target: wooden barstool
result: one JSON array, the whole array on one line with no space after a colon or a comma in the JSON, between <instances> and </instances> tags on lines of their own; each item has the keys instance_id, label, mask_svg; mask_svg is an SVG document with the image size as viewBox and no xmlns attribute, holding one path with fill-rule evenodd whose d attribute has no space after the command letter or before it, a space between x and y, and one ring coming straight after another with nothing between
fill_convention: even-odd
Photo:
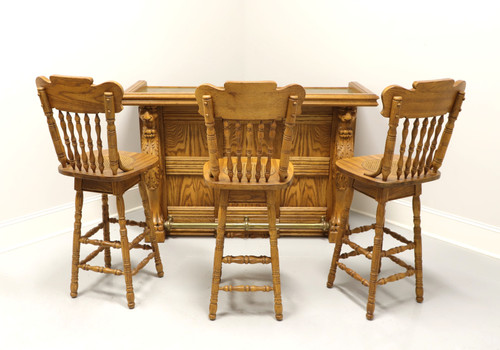
<instances>
[{"instance_id":1,"label":"wooden barstool","mask_svg":"<svg viewBox=\"0 0 500 350\"><path fill-rule=\"evenodd\" d=\"M210 85L202 85L197 88L195 94L199 108L199 113L204 115L207 133L209 160L204 166L203 172L205 183L219 193L218 217L209 318L215 321L219 290L228 291L251 292L257 291L274 292L274 306L276 320L283 320L276 224L276 208L280 205L276 201L280 191L290 185L293 175L293 165L289 162L295 119L301 111L301 105L305 96L305 91L300 85L290 85L279 89L275 82L226 82L223 89ZM270 256L223 256L226 218L228 204L235 192L248 192L252 195L262 191L265 195L268 212L270 247ZM271 264L273 286L258 286L243 285L235 286L220 286L222 263L234 263L243 264L254 263ZM216 118L222 119L224 133L220 139L216 134L215 127ZM275 153L280 155L279 159L273 159ZM280 122L284 120L284 131Z\"/></svg>"},{"instance_id":2,"label":"wooden barstool","mask_svg":"<svg viewBox=\"0 0 500 350\"><path fill-rule=\"evenodd\" d=\"M408 90L398 86L390 86L382 92L383 109L381 114L389 119L389 129L387 135L384 155L379 155L348 158L337 161L336 165L342 176L341 181L347 189L339 232L336 239L334 252L328 278L327 287L331 288L334 282L337 266L369 288L366 319L373 319L375 304L375 294L377 286L416 275L416 301L423 302L422 249L420 219L420 197L422 183L436 180L441 176L438 170L441 166L464 98L465 81L441 80L414 82L413 89ZM413 196L414 236L412 241L385 227L385 206L388 201ZM348 225L349 212L354 189L378 201L375 224L360 227L349 230ZM371 271L369 281L338 260L361 255L371 260ZM352 235L366 231L375 230L374 245L366 248L360 246L348 238ZM405 271L383 278L379 278L382 256L402 267ZM404 244L387 250L382 250L383 232ZM395 255L410 249L414 249L415 266L411 266ZM399 156L394 154L398 134L400 138ZM352 251L341 254L342 244L350 246ZM398 127L400 119L404 122L398 133Z\"/></svg>"},{"instance_id":3,"label":"wooden barstool","mask_svg":"<svg viewBox=\"0 0 500 350\"><path fill-rule=\"evenodd\" d=\"M93 78L84 77L52 76L48 79L40 76L36 80L39 95L59 162L59 172L64 175L74 177L74 184L76 192L71 282L71 296L76 298L78 291L78 269L125 276L126 294L129 308L134 308L135 304L132 277L154 257L158 276L163 277L163 270L152 222L148 195L144 180L146 172L158 164L158 158L149 154L118 151L115 123L115 114L122 110L123 89L118 83L108 82L98 85L93 85ZM102 213L103 221L82 237L81 232L81 222L84 191L102 193ZM145 213L146 222L138 222L125 219L125 209L123 194L137 183L139 188ZM130 249L153 250L132 270L130 256ZM110 248L122 249L123 269L112 268ZM118 219L109 217L108 194L116 195ZM139 226L144 228L143 232L130 242L127 235L127 225ZM118 223L120 228L120 241L110 241L110 223ZM84 259L80 260L80 244L88 244L98 247ZM89 265L88 263L104 250L104 266ZM101 118L99 113L103 113L105 117L106 138L101 137ZM92 239L93 235L103 229L103 240ZM152 244L140 244L147 235ZM53 109L56 109L60 129L56 123ZM103 139L108 142L108 150L103 149Z\"/></svg>"}]
</instances>

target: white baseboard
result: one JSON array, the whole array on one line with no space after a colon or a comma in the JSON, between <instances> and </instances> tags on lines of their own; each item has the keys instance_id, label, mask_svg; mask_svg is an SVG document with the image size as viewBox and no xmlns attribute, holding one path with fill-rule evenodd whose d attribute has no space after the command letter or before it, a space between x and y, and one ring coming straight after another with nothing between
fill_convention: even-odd
<instances>
[{"instance_id":1,"label":"white baseboard","mask_svg":"<svg viewBox=\"0 0 500 350\"><path fill-rule=\"evenodd\" d=\"M500 228L495 226L486 224L456 215L422 206L421 210L422 234L448 242L452 244L484 254L495 258L500 259ZM406 229L413 230L413 219L412 206L411 202L403 200L396 200L388 203L386 213L386 222ZM368 203L368 201L356 201L350 209L353 211L369 217L375 218L376 208L376 202Z\"/></svg>"},{"instance_id":2,"label":"white baseboard","mask_svg":"<svg viewBox=\"0 0 500 350\"><path fill-rule=\"evenodd\" d=\"M74 212L75 208L74 203L66 203L66 204L44 210L2 222L0 222L0 253L14 249L63 234L70 233L73 231L74 221ZM84 193L84 198L82 224L82 231L94 226L102 220L102 212L101 195ZM124 196L126 209L127 214L140 209L142 212L142 203L137 186L136 186L126 192ZM110 196L109 201L109 208L110 216L117 216L115 196Z\"/></svg>"}]
</instances>

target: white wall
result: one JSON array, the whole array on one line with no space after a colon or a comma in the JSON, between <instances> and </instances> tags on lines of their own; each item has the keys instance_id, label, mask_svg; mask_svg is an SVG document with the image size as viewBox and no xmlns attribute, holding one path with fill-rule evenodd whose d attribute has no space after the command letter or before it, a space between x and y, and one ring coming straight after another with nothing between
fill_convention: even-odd
<instances>
[{"instance_id":1,"label":"white wall","mask_svg":"<svg viewBox=\"0 0 500 350\"><path fill-rule=\"evenodd\" d=\"M378 94L388 85L395 83L410 88L413 81L448 77L467 81L466 97L442 171L442 180L424 186L422 221L426 233L500 258L500 220L498 200L500 193L500 167L498 163L500 144L498 137L500 110L495 85L499 80L500 49L496 42L500 27L495 4L485 0L475 1L427 0L415 2L389 1L262 1L245 2L246 34L245 39L245 79L274 79L281 83L288 83L291 79L308 86L343 86L349 81L358 81ZM387 121L379 115L379 108L359 108L355 154L383 153ZM386 219L404 226L412 226L412 215L408 199L390 203ZM355 210L369 214L375 214L375 204L361 195L356 195L353 204Z\"/></svg>"},{"instance_id":2,"label":"white wall","mask_svg":"<svg viewBox=\"0 0 500 350\"><path fill-rule=\"evenodd\" d=\"M487 237L486 247L475 245L476 232L449 233L448 238L500 256L499 247L488 250L488 246L500 246L498 204L500 169L498 164L500 112L495 93L500 76L497 66L500 56L496 43L500 27L492 1L422 1L411 3L396 1L270 1L266 0L168 1L87 1L79 3L57 0L48 0L43 2L12 2L5 8L0 27L2 81L0 97L3 117L0 137L2 176L0 183L0 250L29 234L32 239L47 234L50 225L31 230L21 229L19 224L66 208L70 211L74 194L71 180L57 174L57 160L53 152L34 82L37 75L63 74L92 76L97 84L106 80L118 80L125 88L142 78L152 85L195 85L206 82L221 84L226 80L243 79L274 79L280 84L295 82L308 86L344 86L350 81L358 81L378 94L390 83L410 87L413 80L448 77L467 80L467 96L443 170L442 180L424 187L423 206L441 217L462 220L470 226L460 226L459 230L484 229ZM380 115L378 108L359 108L356 154L382 152L386 122ZM139 149L137 110L129 106L119 118L119 147L131 150ZM373 211L367 201L357 196L353 207L361 211ZM68 225L62 222L61 230Z\"/></svg>"}]
</instances>

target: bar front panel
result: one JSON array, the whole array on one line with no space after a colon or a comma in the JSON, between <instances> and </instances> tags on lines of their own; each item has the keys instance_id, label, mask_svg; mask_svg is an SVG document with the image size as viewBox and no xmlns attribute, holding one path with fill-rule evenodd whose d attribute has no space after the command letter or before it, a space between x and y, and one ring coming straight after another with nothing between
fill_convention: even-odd
<instances>
[{"instance_id":1,"label":"bar front panel","mask_svg":"<svg viewBox=\"0 0 500 350\"><path fill-rule=\"evenodd\" d=\"M204 183L202 173L203 164L208 160L208 155L205 126L202 116L198 114L196 106L161 106L161 117L163 128L163 151L165 159L166 205L168 215L173 217L176 222L215 222L215 213L214 206L218 198ZM327 213L328 182L330 173L331 145L336 126L332 107L312 107L304 106L302 115L298 117L291 158L295 166L295 178L291 186L281 194L280 222L305 222L318 223ZM228 222L241 222L247 216L251 222L267 222L267 210L260 198L248 198L243 194L234 193L232 197L233 203L229 210ZM213 234L213 230L197 230L172 231L172 234ZM292 230L282 230L281 235L294 235L299 233ZM222 137L217 141L221 153L223 145ZM307 232L311 235L323 235L322 231ZM216 127L220 129L219 135L222 135L222 126L219 122ZM278 143L274 146L278 154L281 145ZM277 127L277 132L282 132L283 128L282 124ZM242 154L246 154L245 145Z\"/></svg>"}]
</instances>

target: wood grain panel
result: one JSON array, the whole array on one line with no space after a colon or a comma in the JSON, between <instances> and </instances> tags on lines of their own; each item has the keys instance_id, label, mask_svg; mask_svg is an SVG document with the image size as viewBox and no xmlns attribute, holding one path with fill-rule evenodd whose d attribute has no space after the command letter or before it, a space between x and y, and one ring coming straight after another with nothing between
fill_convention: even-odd
<instances>
[{"instance_id":1,"label":"wood grain panel","mask_svg":"<svg viewBox=\"0 0 500 350\"><path fill-rule=\"evenodd\" d=\"M320 157L326 157L330 156L331 140L332 115L326 116L307 115L298 117L293 143L292 152L291 156Z\"/></svg>"},{"instance_id":2,"label":"wood grain panel","mask_svg":"<svg viewBox=\"0 0 500 350\"><path fill-rule=\"evenodd\" d=\"M255 191L251 193L248 191L240 191L236 190L229 193L229 198L231 205L245 206L249 206L251 204L256 205L253 203L259 203L265 206L266 200L264 191L260 192L261 191Z\"/></svg>"},{"instance_id":3,"label":"wood grain panel","mask_svg":"<svg viewBox=\"0 0 500 350\"><path fill-rule=\"evenodd\" d=\"M169 215L173 217L175 222L215 222L214 211L214 206L169 206Z\"/></svg>"},{"instance_id":4,"label":"wood grain panel","mask_svg":"<svg viewBox=\"0 0 500 350\"><path fill-rule=\"evenodd\" d=\"M170 116L164 119L165 147L165 156L208 156L205 125L200 115L184 115L177 118L173 118Z\"/></svg>"},{"instance_id":5,"label":"wood grain panel","mask_svg":"<svg viewBox=\"0 0 500 350\"><path fill-rule=\"evenodd\" d=\"M262 206L245 206L245 207L237 205L231 205L228 207L228 211L227 222L243 222L245 217L249 218L250 222L267 222L267 208L265 204Z\"/></svg>"},{"instance_id":6,"label":"wood grain panel","mask_svg":"<svg viewBox=\"0 0 500 350\"><path fill-rule=\"evenodd\" d=\"M285 207L327 207L326 195L327 196L328 177L311 177L303 176L299 178L295 177L291 186L281 194L281 205Z\"/></svg>"},{"instance_id":7,"label":"wood grain panel","mask_svg":"<svg viewBox=\"0 0 500 350\"><path fill-rule=\"evenodd\" d=\"M167 156L165 159L165 167L167 175L197 175L202 176L204 163L208 161L208 157L172 156ZM290 157L290 161L293 163L295 176L328 176L329 174L330 157Z\"/></svg>"},{"instance_id":8,"label":"wood grain panel","mask_svg":"<svg viewBox=\"0 0 500 350\"><path fill-rule=\"evenodd\" d=\"M203 165L208 161L208 157L172 156L166 156L165 159L165 167L167 175L194 175L203 176Z\"/></svg>"},{"instance_id":9,"label":"wood grain panel","mask_svg":"<svg viewBox=\"0 0 500 350\"><path fill-rule=\"evenodd\" d=\"M166 176L167 190L167 200L169 206L213 206L214 200L213 192L206 186L202 177L201 176L178 175L174 176Z\"/></svg>"},{"instance_id":10,"label":"wood grain panel","mask_svg":"<svg viewBox=\"0 0 500 350\"><path fill-rule=\"evenodd\" d=\"M279 222L284 223L296 222L311 223L318 223L320 218L325 216L327 208L325 207L281 207L280 211L280 215Z\"/></svg>"},{"instance_id":11,"label":"wood grain panel","mask_svg":"<svg viewBox=\"0 0 500 350\"><path fill-rule=\"evenodd\" d=\"M290 157L290 161L294 164L294 176L329 176L330 161L330 157Z\"/></svg>"}]
</instances>

